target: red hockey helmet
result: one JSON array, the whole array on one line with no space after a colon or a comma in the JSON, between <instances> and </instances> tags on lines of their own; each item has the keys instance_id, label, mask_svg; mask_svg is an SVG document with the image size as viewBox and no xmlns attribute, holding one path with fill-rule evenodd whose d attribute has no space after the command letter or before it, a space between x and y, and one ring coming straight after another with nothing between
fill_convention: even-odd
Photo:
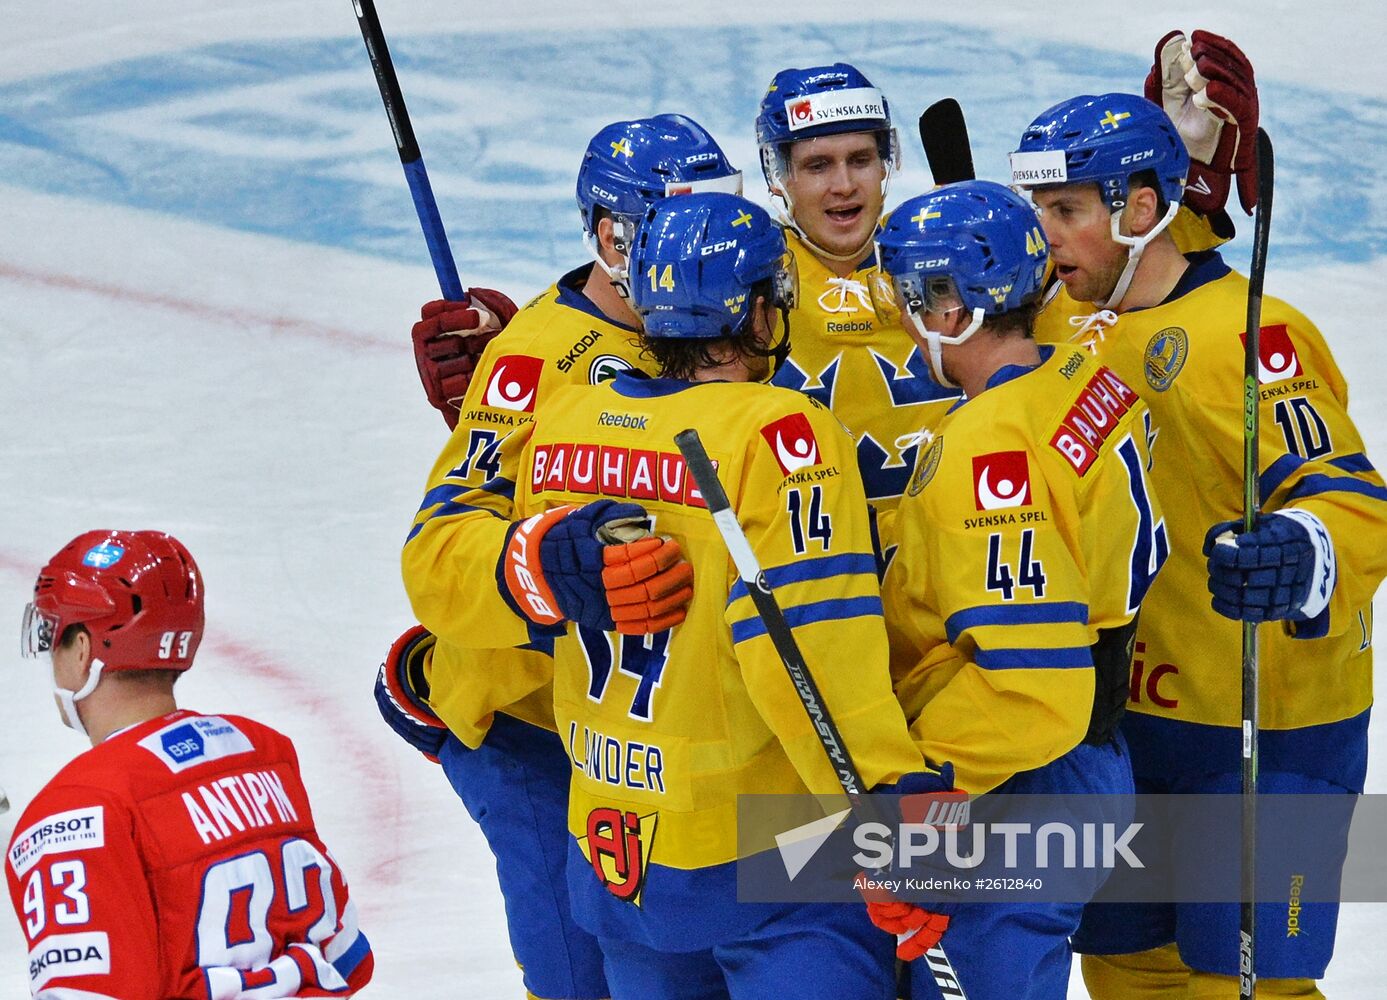
<instances>
[{"instance_id":1,"label":"red hockey helmet","mask_svg":"<svg viewBox=\"0 0 1387 1000\"><path fill-rule=\"evenodd\" d=\"M102 662L107 670L188 669L201 640L204 627L203 587L200 573L189 551L175 538L157 531L98 530L81 534L55 555L41 571L25 615L20 652L31 657L53 648L69 625L84 624L92 635L93 658Z\"/></svg>"}]
</instances>

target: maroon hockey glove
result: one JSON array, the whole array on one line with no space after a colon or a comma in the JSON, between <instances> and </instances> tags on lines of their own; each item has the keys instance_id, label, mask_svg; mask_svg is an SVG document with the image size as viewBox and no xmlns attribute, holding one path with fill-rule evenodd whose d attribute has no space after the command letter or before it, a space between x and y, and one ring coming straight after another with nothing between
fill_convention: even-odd
<instances>
[{"instance_id":1,"label":"maroon hockey glove","mask_svg":"<svg viewBox=\"0 0 1387 1000\"><path fill-rule=\"evenodd\" d=\"M517 311L517 306L502 292L483 288L471 288L466 291L467 301L434 300L421 307L421 320L411 328L417 368L429 403L441 412L450 429L456 426L461 402L471 381L474 370L487 345L507 324Z\"/></svg>"},{"instance_id":2,"label":"maroon hockey glove","mask_svg":"<svg viewBox=\"0 0 1387 1000\"><path fill-rule=\"evenodd\" d=\"M1223 210L1229 194L1231 178L1236 177L1240 204L1250 216L1256 204L1256 136L1259 120L1258 98L1253 68L1245 55L1231 40L1198 29L1187 39L1179 30L1168 33L1157 45L1154 64L1145 82L1145 97L1163 107L1183 137L1192 160L1183 203L1202 215L1211 216Z\"/></svg>"}]
</instances>

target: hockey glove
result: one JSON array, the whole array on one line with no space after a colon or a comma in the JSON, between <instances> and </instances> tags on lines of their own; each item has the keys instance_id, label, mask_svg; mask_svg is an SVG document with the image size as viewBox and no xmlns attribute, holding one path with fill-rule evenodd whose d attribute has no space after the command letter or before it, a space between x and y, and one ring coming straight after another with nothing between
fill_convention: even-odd
<instances>
[{"instance_id":1,"label":"hockey glove","mask_svg":"<svg viewBox=\"0 0 1387 1000\"><path fill-rule=\"evenodd\" d=\"M1241 534L1241 521L1229 521L1214 525L1205 536L1203 551L1208 560L1209 582L1213 609L1226 618L1254 622L1277 620L1305 621L1319 616L1327 606L1338 576L1332 542L1324 524L1314 515L1305 510L1289 509L1261 516L1252 532Z\"/></svg>"},{"instance_id":2,"label":"hockey glove","mask_svg":"<svg viewBox=\"0 0 1387 1000\"><path fill-rule=\"evenodd\" d=\"M633 542L607 545L603 551L605 567L602 576L616 631L623 634L650 634L666 630L684 621L692 595L693 569L684 559L678 542L670 538L648 536Z\"/></svg>"},{"instance_id":3,"label":"hockey glove","mask_svg":"<svg viewBox=\"0 0 1387 1000\"><path fill-rule=\"evenodd\" d=\"M375 698L383 719L400 737L436 764L449 730L428 706L429 686L424 674L425 658L435 645L436 638L421 625L414 625L395 641L380 668L375 685Z\"/></svg>"},{"instance_id":4,"label":"hockey glove","mask_svg":"<svg viewBox=\"0 0 1387 1000\"><path fill-rule=\"evenodd\" d=\"M1179 30L1168 33L1157 44L1154 64L1145 82L1145 97L1163 108L1174 122L1192 158L1183 201L1189 208L1207 217L1223 210L1228 198L1231 177L1236 176L1240 202L1249 216L1256 204L1256 137L1259 115L1258 97L1252 66L1240 49L1229 39L1198 29L1187 39Z\"/></svg>"},{"instance_id":5,"label":"hockey glove","mask_svg":"<svg viewBox=\"0 0 1387 1000\"><path fill-rule=\"evenodd\" d=\"M886 887L869 885L870 882L880 882L896 874L890 867L883 871L859 875L859 891L866 903L869 919L878 928L897 937L896 957L902 961L911 962L939 944L948 927L957 904L947 901L930 901L929 908L897 898ZM900 795L899 814L901 823L934 825L942 828L967 823L967 793L953 788L953 767L947 763L937 770L931 768L906 775L894 786L877 786L876 793L889 792Z\"/></svg>"},{"instance_id":6,"label":"hockey glove","mask_svg":"<svg viewBox=\"0 0 1387 1000\"><path fill-rule=\"evenodd\" d=\"M489 342L504 328L517 311L515 304L502 292L481 288L467 289L465 301L434 300L421 307L421 320L412 327L412 338L417 368L429 403L441 412L450 429L456 427L460 405L470 383L476 366Z\"/></svg>"},{"instance_id":7,"label":"hockey glove","mask_svg":"<svg viewBox=\"0 0 1387 1000\"><path fill-rule=\"evenodd\" d=\"M531 517L514 528L502 555L500 578L511 601L526 618L540 626L556 625L566 620L603 631L617 630L614 608L622 614L622 630L636 634L668 627L683 619L683 606L691 596L691 570L679 557L677 542L649 537L647 514L639 505L603 499L581 507L563 506Z\"/></svg>"}]
</instances>

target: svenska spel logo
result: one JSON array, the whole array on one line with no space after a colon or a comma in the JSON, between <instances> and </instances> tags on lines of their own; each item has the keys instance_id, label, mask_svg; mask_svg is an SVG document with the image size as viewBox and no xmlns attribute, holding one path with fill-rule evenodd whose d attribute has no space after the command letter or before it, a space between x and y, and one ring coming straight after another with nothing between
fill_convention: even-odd
<instances>
[{"instance_id":1,"label":"svenska spel logo","mask_svg":"<svg viewBox=\"0 0 1387 1000\"><path fill-rule=\"evenodd\" d=\"M995 510L1030 505L1031 499L1028 463L1026 453L1022 451L1004 451L973 457L973 476L975 503L977 510Z\"/></svg>"},{"instance_id":2,"label":"svenska spel logo","mask_svg":"<svg viewBox=\"0 0 1387 1000\"><path fill-rule=\"evenodd\" d=\"M507 355L498 359L483 398L483 405L520 412L533 412L539 383L543 367L543 359L524 355Z\"/></svg>"},{"instance_id":3,"label":"svenska spel logo","mask_svg":"<svg viewBox=\"0 0 1387 1000\"><path fill-rule=\"evenodd\" d=\"M1266 385L1303 375L1303 369L1285 324L1272 325L1260 328L1258 348L1259 362L1259 384ZM1246 347L1246 333L1241 333L1240 340Z\"/></svg>"},{"instance_id":4,"label":"svenska spel logo","mask_svg":"<svg viewBox=\"0 0 1387 1000\"><path fill-rule=\"evenodd\" d=\"M821 460L816 438L806 416L796 412L763 427L760 432L770 445L783 474L787 476L796 471L819 464Z\"/></svg>"}]
</instances>

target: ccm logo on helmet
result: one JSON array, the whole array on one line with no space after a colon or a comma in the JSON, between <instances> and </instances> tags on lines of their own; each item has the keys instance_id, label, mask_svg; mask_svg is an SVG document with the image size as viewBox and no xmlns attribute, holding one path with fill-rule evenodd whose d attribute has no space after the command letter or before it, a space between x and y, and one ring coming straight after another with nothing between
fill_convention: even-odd
<instances>
[{"instance_id":1,"label":"ccm logo on helmet","mask_svg":"<svg viewBox=\"0 0 1387 1000\"><path fill-rule=\"evenodd\" d=\"M1120 162L1123 166L1143 161L1154 157L1155 153L1155 149L1148 149L1136 153L1130 154L1121 158Z\"/></svg>"}]
</instances>

